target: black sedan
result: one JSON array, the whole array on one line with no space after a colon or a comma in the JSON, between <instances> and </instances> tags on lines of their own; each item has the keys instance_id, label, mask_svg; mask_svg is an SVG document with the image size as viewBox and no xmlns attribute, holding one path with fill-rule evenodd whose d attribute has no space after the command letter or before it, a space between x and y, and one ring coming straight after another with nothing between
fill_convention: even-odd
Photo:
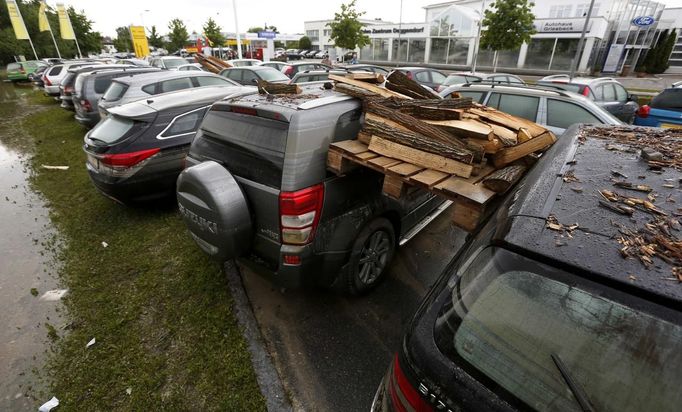
<instances>
[{"instance_id":1,"label":"black sedan","mask_svg":"<svg viewBox=\"0 0 682 412\"><path fill-rule=\"evenodd\" d=\"M256 66L235 67L222 70L219 74L224 77L243 85L255 86L259 80L263 80L275 83L285 83L289 81L289 78L280 71L272 67L258 65Z\"/></svg>"},{"instance_id":2,"label":"black sedan","mask_svg":"<svg viewBox=\"0 0 682 412\"><path fill-rule=\"evenodd\" d=\"M121 203L127 204L144 202L171 196L175 193L175 182L184 165L184 160L198 127L211 104L225 97L245 93L252 93L254 89L237 86L213 86L188 89L156 96L109 109L107 117L85 135L84 150L87 155L87 170L94 185L105 195Z\"/></svg>"}]
</instances>

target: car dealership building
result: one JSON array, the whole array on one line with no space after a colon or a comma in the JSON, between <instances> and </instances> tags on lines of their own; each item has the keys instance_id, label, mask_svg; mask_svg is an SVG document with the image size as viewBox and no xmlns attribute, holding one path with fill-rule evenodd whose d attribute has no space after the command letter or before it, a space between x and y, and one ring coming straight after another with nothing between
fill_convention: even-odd
<instances>
[{"instance_id":1,"label":"car dealership building","mask_svg":"<svg viewBox=\"0 0 682 412\"><path fill-rule=\"evenodd\" d=\"M578 72L585 73L600 71L607 73L619 73L633 67L665 28L674 28L678 23L664 15L665 4L644 0L597 0L590 19L586 24L586 16L590 4L590 0L544 0L535 2L534 8L536 34L517 50L497 52L497 69L527 72L568 72L575 57L582 31L587 23L585 41L578 59ZM381 64L440 65L454 69L470 69L474 61L478 24L482 9L489 6L493 1L460 0L426 6L424 22L395 24L376 20L364 20L365 32L370 37L370 44L358 50L360 60ZM336 49L329 36L328 20L305 22L305 34L312 39L313 46L319 49ZM492 51L480 50L477 55L477 70L491 70L495 57ZM638 19L648 25L635 26L632 20L647 16L653 19ZM337 49L335 54L340 55L343 50Z\"/></svg>"}]
</instances>

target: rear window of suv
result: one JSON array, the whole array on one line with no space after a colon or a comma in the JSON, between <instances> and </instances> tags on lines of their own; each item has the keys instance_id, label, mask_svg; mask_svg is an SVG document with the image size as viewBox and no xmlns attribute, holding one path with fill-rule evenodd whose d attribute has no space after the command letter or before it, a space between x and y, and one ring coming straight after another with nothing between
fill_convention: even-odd
<instances>
[{"instance_id":1,"label":"rear window of suv","mask_svg":"<svg viewBox=\"0 0 682 412\"><path fill-rule=\"evenodd\" d=\"M215 142L223 148L220 152L221 160L233 174L277 189L281 187L282 175L289 123L273 120L252 115L232 112L234 106L215 106L206 115L201 126L201 136L209 141ZM241 110L238 106L233 110Z\"/></svg>"},{"instance_id":2,"label":"rear window of suv","mask_svg":"<svg viewBox=\"0 0 682 412\"><path fill-rule=\"evenodd\" d=\"M6 70L9 71L18 71L21 67L22 66L18 63L10 63L9 65L8 63Z\"/></svg>"},{"instance_id":3,"label":"rear window of suv","mask_svg":"<svg viewBox=\"0 0 682 412\"><path fill-rule=\"evenodd\" d=\"M128 86L122 83L113 81L103 96L102 99L106 101L116 101L120 99L125 93L128 87Z\"/></svg>"},{"instance_id":4,"label":"rear window of suv","mask_svg":"<svg viewBox=\"0 0 682 412\"><path fill-rule=\"evenodd\" d=\"M667 89L660 93L660 94L653 98L650 104L650 107L658 109L668 110L682 112L682 89L673 88L675 89Z\"/></svg>"}]
</instances>

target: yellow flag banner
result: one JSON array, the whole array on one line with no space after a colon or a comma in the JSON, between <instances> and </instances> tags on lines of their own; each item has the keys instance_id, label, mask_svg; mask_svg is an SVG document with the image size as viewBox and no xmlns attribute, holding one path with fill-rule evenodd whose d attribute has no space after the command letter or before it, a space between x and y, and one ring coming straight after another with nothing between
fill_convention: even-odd
<instances>
[{"instance_id":1,"label":"yellow flag banner","mask_svg":"<svg viewBox=\"0 0 682 412\"><path fill-rule=\"evenodd\" d=\"M136 56L140 58L147 56L150 54L148 43L144 26L130 26L131 38L132 38L133 46Z\"/></svg>"},{"instance_id":2,"label":"yellow flag banner","mask_svg":"<svg viewBox=\"0 0 682 412\"><path fill-rule=\"evenodd\" d=\"M15 0L8 0L6 1L10 19L12 25L17 39L31 40L23 20L17 4Z\"/></svg>"},{"instance_id":3,"label":"yellow flag banner","mask_svg":"<svg viewBox=\"0 0 682 412\"><path fill-rule=\"evenodd\" d=\"M60 30L61 38L67 40L77 40L73 29L66 9L63 4L57 4L57 11L59 19Z\"/></svg>"},{"instance_id":4,"label":"yellow flag banner","mask_svg":"<svg viewBox=\"0 0 682 412\"><path fill-rule=\"evenodd\" d=\"M47 8L45 1L41 1L38 15L39 25L39 29L41 32L46 31L50 31L50 27L49 22L47 18L46 11L46 6Z\"/></svg>"}]
</instances>

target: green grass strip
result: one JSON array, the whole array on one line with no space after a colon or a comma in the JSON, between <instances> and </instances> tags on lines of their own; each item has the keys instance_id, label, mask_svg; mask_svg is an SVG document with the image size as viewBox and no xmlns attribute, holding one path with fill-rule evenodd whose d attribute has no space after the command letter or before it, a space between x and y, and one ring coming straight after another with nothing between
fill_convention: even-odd
<instances>
[{"instance_id":1,"label":"green grass strip","mask_svg":"<svg viewBox=\"0 0 682 412\"><path fill-rule=\"evenodd\" d=\"M129 208L117 204L99 194L89 180L85 167L85 157L82 147L85 130L73 120L73 114L60 108L51 100L34 93L29 103L50 106L24 118L21 124L26 138L35 141L33 186L47 199L51 218L63 239L59 253L61 282L70 292L64 300L70 327L60 331L48 364L51 395L60 398L60 411L133 410L194 410L253 411L265 409L264 400L258 388L246 344L233 313L232 302L225 279L218 264L210 261L195 245L174 208ZM66 171L40 169L42 164L70 167ZM85 344L95 337L97 342L88 349Z\"/></svg>"}]
</instances>

